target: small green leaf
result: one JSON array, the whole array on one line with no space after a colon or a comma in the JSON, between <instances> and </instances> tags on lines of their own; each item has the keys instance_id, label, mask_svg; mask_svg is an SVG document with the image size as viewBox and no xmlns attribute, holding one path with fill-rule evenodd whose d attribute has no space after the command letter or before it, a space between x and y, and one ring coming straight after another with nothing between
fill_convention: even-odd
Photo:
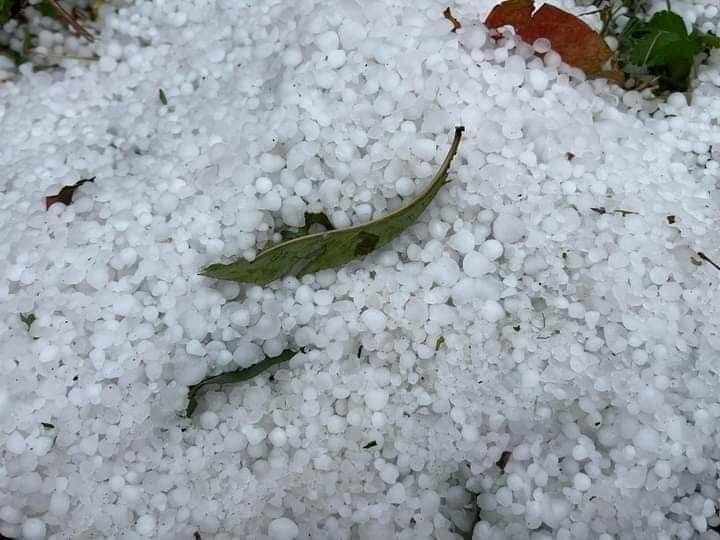
<instances>
[{"instance_id":1,"label":"small green leaf","mask_svg":"<svg viewBox=\"0 0 720 540\"><path fill-rule=\"evenodd\" d=\"M310 213L306 212L304 217L305 223L301 228L292 228L282 229L279 231L284 241L300 237L309 234L310 227L317 224L322 226L327 230L334 230L335 228L326 214L321 212L315 213Z\"/></svg>"},{"instance_id":2,"label":"small green leaf","mask_svg":"<svg viewBox=\"0 0 720 540\"><path fill-rule=\"evenodd\" d=\"M230 264L213 264L204 270L203 275L213 278L265 285L288 275L300 276L331 268L336 268L386 245L415 223L447 180L450 165L458 149L464 128L456 127L454 138L446 157L439 170L425 191L409 204L383 217L365 224L342 229L312 234L276 244L264 250L252 262L242 259Z\"/></svg>"},{"instance_id":3,"label":"small green leaf","mask_svg":"<svg viewBox=\"0 0 720 540\"><path fill-rule=\"evenodd\" d=\"M445 336L441 336L436 340L435 347L435 352L439 351L442 347L446 346L446 341L444 337Z\"/></svg>"},{"instance_id":4,"label":"small green leaf","mask_svg":"<svg viewBox=\"0 0 720 540\"><path fill-rule=\"evenodd\" d=\"M683 37L688 37L687 28L682 17L673 11L664 10L654 14L652 18L648 21L647 26L654 31L662 31L674 34Z\"/></svg>"},{"instance_id":5,"label":"small green leaf","mask_svg":"<svg viewBox=\"0 0 720 540\"><path fill-rule=\"evenodd\" d=\"M650 34L638 41L633 50L630 58L633 64L640 66L653 66L665 64L674 56L680 56L687 57L686 48L692 47L692 43L688 40L664 31L658 31ZM694 52L688 55L691 61L695 53Z\"/></svg>"},{"instance_id":6,"label":"small green leaf","mask_svg":"<svg viewBox=\"0 0 720 540\"><path fill-rule=\"evenodd\" d=\"M163 106L168 104L168 101L165 93L163 89L161 87L158 92L159 94L159 98Z\"/></svg>"},{"instance_id":7,"label":"small green leaf","mask_svg":"<svg viewBox=\"0 0 720 540\"><path fill-rule=\"evenodd\" d=\"M33 323L36 319L35 315L32 313L22 313L19 315L22 322L27 326L27 327L29 331Z\"/></svg>"},{"instance_id":8,"label":"small green leaf","mask_svg":"<svg viewBox=\"0 0 720 540\"><path fill-rule=\"evenodd\" d=\"M189 399L186 411L186 416L190 417L198 406L198 394L205 386L212 385L219 385L243 382L253 378L270 368L278 364L288 362L296 353L296 351L285 350L279 355L275 357L265 357L265 359L254 365L246 368L224 373L214 376L205 379L199 383L189 387Z\"/></svg>"},{"instance_id":9,"label":"small green leaf","mask_svg":"<svg viewBox=\"0 0 720 540\"><path fill-rule=\"evenodd\" d=\"M4 24L10 19L11 11L11 0L0 0L0 24Z\"/></svg>"},{"instance_id":10,"label":"small green leaf","mask_svg":"<svg viewBox=\"0 0 720 540\"><path fill-rule=\"evenodd\" d=\"M691 34L690 38L696 41L701 47L706 48L720 48L720 37L713 35L704 33L696 29Z\"/></svg>"}]
</instances>

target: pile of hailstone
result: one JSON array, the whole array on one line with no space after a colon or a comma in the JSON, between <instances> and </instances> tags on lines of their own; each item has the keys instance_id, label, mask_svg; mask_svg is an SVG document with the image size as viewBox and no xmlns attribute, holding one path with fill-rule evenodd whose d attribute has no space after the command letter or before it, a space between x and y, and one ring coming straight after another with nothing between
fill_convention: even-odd
<instances>
[{"instance_id":1,"label":"pile of hailstone","mask_svg":"<svg viewBox=\"0 0 720 540\"><path fill-rule=\"evenodd\" d=\"M0 87L0 343L0 533L8 538L211 539L458 539L505 539L717 539L720 447L720 271L704 258L719 261L720 51L698 65L691 99L677 93L664 100L585 78L551 51L541 56L509 32L495 41L481 23L493 2L458 0L452 7L464 28L453 34L439 1L164 0L108 9L95 44L81 46L99 56L98 62L63 61L64 69L34 72L28 64ZM261 287L209 280L197 274L207 264L255 256L282 226L301 226L305 212L325 212L337 227L366 222L404 204L426 186L442 160L455 125L467 128L447 184L416 224L388 247L345 267ZM192 418L184 418L188 386L216 373L246 367L286 349L303 350L289 363L244 384L210 388ZM673 8L699 29L718 32L716 0L673 1ZM70 204L45 207L44 197L92 175ZM79 40L65 32L41 38L76 51Z\"/></svg>"}]
</instances>

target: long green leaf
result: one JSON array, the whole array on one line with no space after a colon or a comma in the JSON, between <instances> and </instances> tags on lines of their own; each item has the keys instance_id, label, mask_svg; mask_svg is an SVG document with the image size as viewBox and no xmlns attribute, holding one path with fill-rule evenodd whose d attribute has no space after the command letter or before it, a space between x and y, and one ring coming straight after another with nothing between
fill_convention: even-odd
<instances>
[{"instance_id":1,"label":"long green leaf","mask_svg":"<svg viewBox=\"0 0 720 540\"><path fill-rule=\"evenodd\" d=\"M209 385L219 385L243 382L251 379L270 368L278 364L288 362L296 353L296 351L285 350L279 355L275 357L268 357L256 364L250 367L221 374L207 378L199 383L189 387L189 399L186 411L186 416L190 417L198 406L198 394L200 390Z\"/></svg>"},{"instance_id":2,"label":"long green leaf","mask_svg":"<svg viewBox=\"0 0 720 540\"><path fill-rule=\"evenodd\" d=\"M300 276L326 269L340 267L356 258L364 256L390 242L406 229L415 223L447 180L448 171L453 158L457 152L464 128L457 126L452 143L445 159L431 183L417 198L407 205L371 222L343 229L322 232L305 236L276 244L263 251L252 262L242 259L230 264L213 264L204 270L203 275L212 278L264 285L288 275Z\"/></svg>"}]
</instances>

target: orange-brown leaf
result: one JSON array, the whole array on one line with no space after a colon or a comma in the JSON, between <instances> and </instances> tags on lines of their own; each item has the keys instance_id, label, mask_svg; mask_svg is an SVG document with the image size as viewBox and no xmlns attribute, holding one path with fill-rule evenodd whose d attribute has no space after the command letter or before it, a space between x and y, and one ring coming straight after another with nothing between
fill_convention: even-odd
<instances>
[{"instance_id":1,"label":"orange-brown leaf","mask_svg":"<svg viewBox=\"0 0 720 540\"><path fill-rule=\"evenodd\" d=\"M494 7L486 19L485 24L488 28L497 28L503 26L512 25L519 34L532 24L531 20L534 9L534 0L507 0Z\"/></svg>"},{"instance_id":2,"label":"orange-brown leaf","mask_svg":"<svg viewBox=\"0 0 720 540\"><path fill-rule=\"evenodd\" d=\"M548 4L544 4L533 14L533 0L506 0L492 10L486 21L486 27L495 28L511 24L523 40L531 44L538 38L545 38L550 40L553 49L559 53L565 63L581 69L589 76L601 73L604 64L612 57L612 52L600 35L578 17Z\"/></svg>"}]
</instances>

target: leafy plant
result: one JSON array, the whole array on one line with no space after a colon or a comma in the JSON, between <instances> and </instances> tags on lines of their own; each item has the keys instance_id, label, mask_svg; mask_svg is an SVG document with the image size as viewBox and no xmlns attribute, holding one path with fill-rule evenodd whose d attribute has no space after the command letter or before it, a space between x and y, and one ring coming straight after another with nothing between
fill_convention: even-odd
<instances>
[{"instance_id":1,"label":"leafy plant","mask_svg":"<svg viewBox=\"0 0 720 540\"><path fill-rule=\"evenodd\" d=\"M286 350L279 355L274 357L268 357L256 364L247 368L232 371L207 378L200 382L189 387L189 399L186 411L186 416L190 417L196 409L198 405L198 395L201 390L207 386L212 385L220 385L237 383L249 380L257 376L268 369L276 365L287 362L298 353L294 351Z\"/></svg>"},{"instance_id":2,"label":"leafy plant","mask_svg":"<svg viewBox=\"0 0 720 540\"><path fill-rule=\"evenodd\" d=\"M78 8L68 11L59 0L44 0L31 6L27 0L0 0L0 27L11 20L15 20L19 25L24 25L34 16L39 15L52 18L73 29L75 33L83 37L89 42L93 42L95 38L92 33L81 24L80 20L89 18L95 21L98 5L94 4L84 11ZM21 50L12 47L6 42L0 44L0 53L8 57L17 65L28 62L35 37L26 27L19 30L24 32L23 41ZM52 68L54 65L36 65L37 70Z\"/></svg>"},{"instance_id":3,"label":"leafy plant","mask_svg":"<svg viewBox=\"0 0 720 540\"><path fill-rule=\"evenodd\" d=\"M409 227L414 224L438 192L447 181L449 167L458 149L464 128L457 126L452 143L445 159L431 183L417 198L407 205L383 217L368 223L347 228L311 234L276 244L262 251L253 261L241 260L228 264L213 264L204 270L203 275L213 278L264 285L288 275L300 276L326 269L339 267L358 257L362 257L387 244Z\"/></svg>"},{"instance_id":4,"label":"leafy plant","mask_svg":"<svg viewBox=\"0 0 720 540\"><path fill-rule=\"evenodd\" d=\"M720 47L720 38L694 29L689 33L681 16L669 10L664 10L654 14L650 20L642 21L635 17L630 18L619 38L621 56L626 63L645 70L657 78L660 89L671 91L686 91L689 87L694 65L695 57L706 49Z\"/></svg>"},{"instance_id":5,"label":"leafy plant","mask_svg":"<svg viewBox=\"0 0 720 540\"><path fill-rule=\"evenodd\" d=\"M720 47L720 38L694 29L689 32L681 16L672 11L669 0L665 10L655 13L648 21L647 14L651 4L646 0L592 0L592 4L596 9L585 14L598 13L603 23L601 35L614 37L618 40L617 60L625 73L628 80L636 87L652 87L658 93L669 91L686 91L690 86L695 60L698 55L711 48Z\"/></svg>"}]
</instances>

